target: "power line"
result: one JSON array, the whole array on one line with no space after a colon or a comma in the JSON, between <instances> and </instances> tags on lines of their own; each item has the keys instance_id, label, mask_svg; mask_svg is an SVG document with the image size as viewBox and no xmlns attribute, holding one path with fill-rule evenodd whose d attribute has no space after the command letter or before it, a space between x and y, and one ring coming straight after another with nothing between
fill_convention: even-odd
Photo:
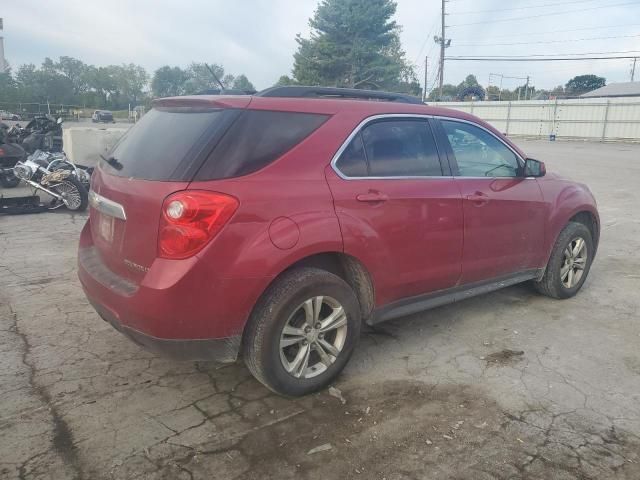
<instances>
[{"instance_id":1,"label":"power line","mask_svg":"<svg viewBox=\"0 0 640 480\"><path fill-rule=\"evenodd\" d=\"M610 36L591 37L575 39L557 40L544 41L522 42L489 43L458 43L454 46L503 46L520 45L543 44L561 43L582 41L611 39L630 38L640 37L640 34L634 34L632 35Z\"/></svg>"},{"instance_id":2,"label":"power line","mask_svg":"<svg viewBox=\"0 0 640 480\"><path fill-rule=\"evenodd\" d=\"M415 64L419 60L422 53L427 43L431 38L433 32L438 24L438 19L436 19L425 39L413 63Z\"/></svg>"},{"instance_id":3,"label":"power line","mask_svg":"<svg viewBox=\"0 0 640 480\"><path fill-rule=\"evenodd\" d=\"M598 0L574 0L574 1L554 3L540 4L526 6L506 8L500 8L500 11L507 11L546 7L562 5L562 6L581 3L590 3ZM485 10L476 10L470 11L452 12L453 15L471 14L484 13L494 13L497 11L494 9L489 9Z\"/></svg>"},{"instance_id":4,"label":"power line","mask_svg":"<svg viewBox=\"0 0 640 480\"><path fill-rule=\"evenodd\" d=\"M594 55L598 55L621 54L635 53L640 54L640 50L628 50L626 51L617 51L595 52L569 53L543 54L515 55L480 55L476 57L480 57L505 58L524 58L547 57L573 56ZM459 54L457 57L465 56L470 58L475 56L473 55L467 55ZM449 58L457 58L455 57L446 57Z\"/></svg>"},{"instance_id":5,"label":"power line","mask_svg":"<svg viewBox=\"0 0 640 480\"><path fill-rule=\"evenodd\" d=\"M625 2L627 3L622 3L584 8L568 10L560 12L552 12L535 15L508 18L504 19L498 19L475 22L459 24L449 25L450 28L465 26L477 25L491 23L506 22L536 18L571 13L588 11L597 9L617 7L629 5L640 5L638 2Z\"/></svg>"},{"instance_id":6,"label":"power line","mask_svg":"<svg viewBox=\"0 0 640 480\"><path fill-rule=\"evenodd\" d=\"M634 23L630 24L624 24L604 26L592 27L585 27L574 29L557 30L551 31L541 32L519 33L514 33L502 35L494 35L488 39L497 38L507 38L525 36L529 37L534 36L554 34L561 33L566 33L579 31L592 30L605 29L625 27L632 26L640 26L640 23Z\"/></svg>"},{"instance_id":7,"label":"power line","mask_svg":"<svg viewBox=\"0 0 640 480\"><path fill-rule=\"evenodd\" d=\"M504 61L509 62L519 62L564 61L600 60L610 60L633 59L638 58L638 55L634 56L612 56L590 57L571 57L541 58L521 57L517 58L493 57L446 57L446 60L451 61L485 61L500 62Z\"/></svg>"}]
</instances>

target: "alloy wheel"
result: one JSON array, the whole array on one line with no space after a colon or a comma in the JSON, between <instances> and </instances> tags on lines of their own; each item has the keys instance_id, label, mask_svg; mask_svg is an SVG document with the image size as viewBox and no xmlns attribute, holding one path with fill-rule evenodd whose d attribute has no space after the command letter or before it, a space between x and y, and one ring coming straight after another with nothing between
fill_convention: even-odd
<instances>
[{"instance_id":1,"label":"alloy wheel","mask_svg":"<svg viewBox=\"0 0 640 480\"><path fill-rule=\"evenodd\" d=\"M578 285L584 273L587 263L588 251L586 243L582 237L576 237L567 246L564 251L564 257L560 272L561 283L564 287L569 289Z\"/></svg>"},{"instance_id":2,"label":"alloy wheel","mask_svg":"<svg viewBox=\"0 0 640 480\"><path fill-rule=\"evenodd\" d=\"M296 308L285 324L280 339L280 358L283 366L288 373L297 378L312 378L326 371L335 361L344 347L347 335L347 317L343 307L338 301L331 297L325 296L316 296L305 301Z\"/></svg>"}]
</instances>

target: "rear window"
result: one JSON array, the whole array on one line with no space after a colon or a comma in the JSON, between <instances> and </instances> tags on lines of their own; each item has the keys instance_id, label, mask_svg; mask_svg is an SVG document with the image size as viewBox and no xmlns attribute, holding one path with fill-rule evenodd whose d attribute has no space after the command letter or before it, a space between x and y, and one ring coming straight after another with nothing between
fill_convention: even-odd
<instances>
[{"instance_id":1,"label":"rear window","mask_svg":"<svg viewBox=\"0 0 640 480\"><path fill-rule=\"evenodd\" d=\"M212 152L196 176L195 180L207 180L220 179L241 176L257 171L274 161L303 140L325 122L328 116L317 114L286 112L251 110L247 110L242 112Z\"/></svg>"},{"instance_id":2,"label":"rear window","mask_svg":"<svg viewBox=\"0 0 640 480\"><path fill-rule=\"evenodd\" d=\"M140 121L125 134L106 157L115 159L108 162L102 162L102 166L111 174L124 177L151 180L189 180L203 151L221 130L227 129L229 115L233 115L231 110L210 110L164 109L154 108L142 117Z\"/></svg>"}]
</instances>

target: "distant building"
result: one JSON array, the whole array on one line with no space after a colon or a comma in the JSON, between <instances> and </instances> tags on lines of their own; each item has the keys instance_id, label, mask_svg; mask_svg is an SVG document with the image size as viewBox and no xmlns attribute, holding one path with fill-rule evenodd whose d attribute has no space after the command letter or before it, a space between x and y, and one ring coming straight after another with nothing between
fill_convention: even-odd
<instances>
[{"instance_id":1,"label":"distant building","mask_svg":"<svg viewBox=\"0 0 640 480\"><path fill-rule=\"evenodd\" d=\"M635 82L631 82L613 83L589 92L580 95L581 98L590 98L613 97L627 97L640 96L640 80Z\"/></svg>"}]
</instances>

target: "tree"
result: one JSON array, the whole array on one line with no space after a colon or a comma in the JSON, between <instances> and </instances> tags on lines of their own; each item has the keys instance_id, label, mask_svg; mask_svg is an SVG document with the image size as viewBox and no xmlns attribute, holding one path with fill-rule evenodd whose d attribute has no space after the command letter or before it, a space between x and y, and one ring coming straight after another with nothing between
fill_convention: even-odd
<instances>
[{"instance_id":1,"label":"tree","mask_svg":"<svg viewBox=\"0 0 640 480\"><path fill-rule=\"evenodd\" d=\"M470 87L475 87L480 86L475 75L471 74L470 74L466 76L465 80L460 83L457 88L458 88L459 92L466 89Z\"/></svg>"},{"instance_id":2,"label":"tree","mask_svg":"<svg viewBox=\"0 0 640 480\"><path fill-rule=\"evenodd\" d=\"M494 85L491 85L486 88L486 99L489 100L498 100L500 97L500 91L499 87Z\"/></svg>"},{"instance_id":3,"label":"tree","mask_svg":"<svg viewBox=\"0 0 640 480\"><path fill-rule=\"evenodd\" d=\"M17 83L13 77L11 71L9 67L7 67L4 73L0 73L0 98L4 101L15 101L18 97Z\"/></svg>"},{"instance_id":4,"label":"tree","mask_svg":"<svg viewBox=\"0 0 640 480\"><path fill-rule=\"evenodd\" d=\"M205 90L220 89L220 86L212 74L209 68L213 71L216 77L221 80L224 78L224 68L216 63L210 64L208 69L206 63L198 63L194 62L189 65L186 71L189 78L186 81L184 88L184 93L189 94L196 94Z\"/></svg>"},{"instance_id":5,"label":"tree","mask_svg":"<svg viewBox=\"0 0 640 480\"><path fill-rule=\"evenodd\" d=\"M125 108L130 104L137 104L139 100L143 97L143 91L148 82L148 77L147 73L143 67L133 64L124 64L120 66L108 66L110 76L114 83L116 96L113 100L114 106Z\"/></svg>"},{"instance_id":6,"label":"tree","mask_svg":"<svg viewBox=\"0 0 640 480\"><path fill-rule=\"evenodd\" d=\"M151 86L153 94L157 97L177 96L185 93L185 82L190 78L188 72L176 66L176 67L163 66L155 71Z\"/></svg>"},{"instance_id":7,"label":"tree","mask_svg":"<svg viewBox=\"0 0 640 480\"><path fill-rule=\"evenodd\" d=\"M86 80L85 73L87 69L87 65L80 60L66 56L62 56L54 66L59 73L68 78L72 85L74 94L80 94L86 92L89 88L85 80Z\"/></svg>"},{"instance_id":8,"label":"tree","mask_svg":"<svg viewBox=\"0 0 640 480\"><path fill-rule=\"evenodd\" d=\"M606 85L606 79L592 74L582 75L574 77L567 82L565 86L566 92L567 94L575 96L600 88Z\"/></svg>"},{"instance_id":9,"label":"tree","mask_svg":"<svg viewBox=\"0 0 640 480\"><path fill-rule=\"evenodd\" d=\"M399 35L400 28L392 18L396 10L396 3L391 0L322 0L309 22L312 31L309 40L297 35L298 50L294 55L293 73L296 82L303 84L342 87L380 89L406 91L419 85L412 67L406 61L404 52L401 47Z\"/></svg>"},{"instance_id":10,"label":"tree","mask_svg":"<svg viewBox=\"0 0 640 480\"><path fill-rule=\"evenodd\" d=\"M83 76L85 81L89 87L88 91L84 96L85 103L94 106L99 106L103 107L107 106L110 98L116 93L117 89L116 81L112 76L112 70L107 67L96 67L91 65L87 67Z\"/></svg>"},{"instance_id":11,"label":"tree","mask_svg":"<svg viewBox=\"0 0 640 480\"><path fill-rule=\"evenodd\" d=\"M275 86L287 86L294 85L297 83L287 75L282 75L274 85Z\"/></svg>"},{"instance_id":12,"label":"tree","mask_svg":"<svg viewBox=\"0 0 640 480\"><path fill-rule=\"evenodd\" d=\"M458 86L450 84L444 84L442 91L442 98L440 98L440 93L439 88L435 88L429 93L428 100L432 101L441 100L446 101L453 100L457 97L458 93Z\"/></svg>"},{"instance_id":13,"label":"tree","mask_svg":"<svg viewBox=\"0 0 640 480\"><path fill-rule=\"evenodd\" d=\"M246 91L255 91L255 87L248 79L244 74L240 74L239 76L235 77L232 87L234 89Z\"/></svg>"},{"instance_id":14,"label":"tree","mask_svg":"<svg viewBox=\"0 0 640 480\"><path fill-rule=\"evenodd\" d=\"M484 99L486 93L483 88L479 84L475 75L469 74L457 87L457 91L456 95L457 99L461 100L472 99L472 98L479 99Z\"/></svg>"}]
</instances>

